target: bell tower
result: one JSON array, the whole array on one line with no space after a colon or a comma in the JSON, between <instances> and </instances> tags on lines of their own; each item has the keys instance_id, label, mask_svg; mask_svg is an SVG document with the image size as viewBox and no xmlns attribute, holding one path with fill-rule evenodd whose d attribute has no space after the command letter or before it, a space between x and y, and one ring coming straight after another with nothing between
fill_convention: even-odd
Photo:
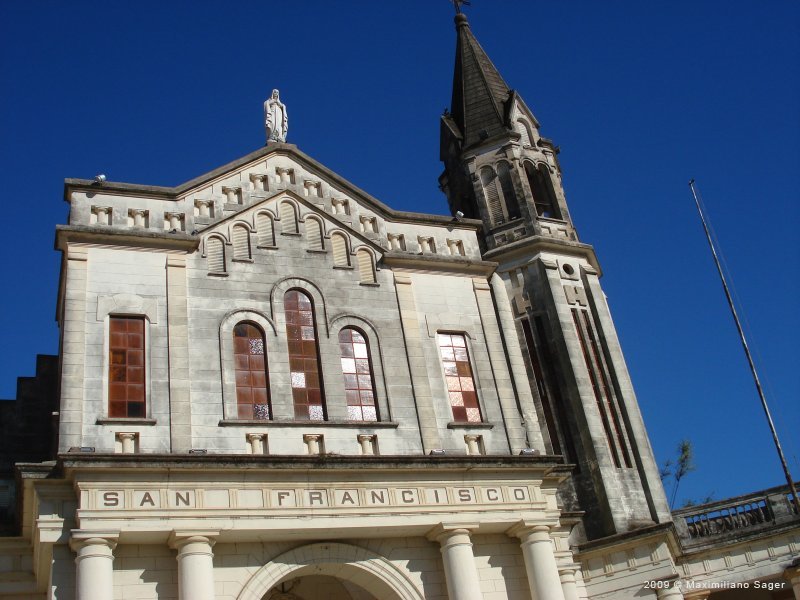
<instances>
[{"instance_id":1,"label":"bell tower","mask_svg":"<svg viewBox=\"0 0 800 600\"><path fill-rule=\"evenodd\" d=\"M465 15L459 11L455 18L457 40L451 109L441 117L440 156L445 168L439 180L453 214L460 213L483 222L482 241L484 259L499 263L496 277L501 278L507 297L497 302L510 302L515 316L515 330L503 334L518 336L524 355L547 450L577 465L571 481L560 494L567 510L583 510L586 536L591 540L672 519L605 296L599 283L600 269L593 247L580 241L567 206L555 144L540 134L540 124L520 95L507 84L473 34Z\"/></svg>"}]
</instances>

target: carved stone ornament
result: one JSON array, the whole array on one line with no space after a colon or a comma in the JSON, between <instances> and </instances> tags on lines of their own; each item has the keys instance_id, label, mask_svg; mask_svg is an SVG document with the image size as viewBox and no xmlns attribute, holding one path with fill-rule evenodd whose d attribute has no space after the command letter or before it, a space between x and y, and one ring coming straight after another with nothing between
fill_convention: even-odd
<instances>
[{"instance_id":1,"label":"carved stone ornament","mask_svg":"<svg viewBox=\"0 0 800 600\"><path fill-rule=\"evenodd\" d=\"M266 129L267 143L272 142L285 142L288 131L288 114L285 105L280 101L279 94L279 90L274 89L270 98L264 104L265 123Z\"/></svg>"}]
</instances>

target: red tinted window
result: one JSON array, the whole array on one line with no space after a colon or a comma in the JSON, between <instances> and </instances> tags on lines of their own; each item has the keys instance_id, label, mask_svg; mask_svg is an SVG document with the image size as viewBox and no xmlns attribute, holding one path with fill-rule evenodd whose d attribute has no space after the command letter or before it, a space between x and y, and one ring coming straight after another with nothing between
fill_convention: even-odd
<instances>
[{"instance_id":1,"label":"red tinted window","mask_svg":"<svg viewBox=\"0 0 800 600\"><path fill-rule=\"evenodd\" d=\"M466 344L465 336L460 334L438 334L438 340L444 373L454 420L458 422L481 422L481 416Z\"/></svg>"},{"instance_id":2,"label":"red tinted window","mask_svg":"<svg viewBox=\"0 0 800 600\"><path fill-rule=\"evenodd\" d=\"M144 318L110 317L109 326L109 417L146 418L144 343Z\"/></svg>"},{"instance_id":3,"label":"red tinted window","mask_svg":"<svg viewBox=\"0 0 800 600\"><path fill-rule=\"evenodd\" d=\"M312 301L305 293L291 289L284 297L284 304L289 354L291 383L294 407L295 418L299 420L326 420L325 409L321 378L315 321Z\"/></svg>"},{"instance_id":4,"label":"red tinted window","mask_svg":"<svg viewBox=\"0 0 800 600\"><path fill-rule=\"evenodd\" d=\"M346 392L348 419L360 421L378 421L375 399L376 396L367 340L361 332L351 328L343 328L339 334L339 342L341 354L341 362Z\"/></svg>"},{"instance_id":5,"label":"red tinted window","mask_svg":"<svg viewBox=\"0 0 800 600\"><path fill-rule=\"evenodd\" d=\"M265 348L265 341L263 331L252 323L243 322L236 325L233 332L236 390L238 410L238 417L242 419L259 419L264 420L272 418L269 402L268 379Z\"/></svg>"}]
</instances>

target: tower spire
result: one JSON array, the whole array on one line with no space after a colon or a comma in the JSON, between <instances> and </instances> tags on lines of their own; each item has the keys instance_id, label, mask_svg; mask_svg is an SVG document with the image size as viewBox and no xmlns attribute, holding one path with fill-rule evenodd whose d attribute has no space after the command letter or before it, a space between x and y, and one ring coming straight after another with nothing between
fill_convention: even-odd
<instances>
[{"instance_id":1,"label":"tower spire","mask_svg":"<svg viewBox=\"0 0 800 600\"><path fill-rule=\"evenodd\" d=\"M455 19L457 36L456 57L450 115L463 140L463 149L471 146L483 140L507 131L507 102L512 92L471 31L466 15L460 11L461 2L454 0L457 12Z\"/></svg>"}]
</instances>

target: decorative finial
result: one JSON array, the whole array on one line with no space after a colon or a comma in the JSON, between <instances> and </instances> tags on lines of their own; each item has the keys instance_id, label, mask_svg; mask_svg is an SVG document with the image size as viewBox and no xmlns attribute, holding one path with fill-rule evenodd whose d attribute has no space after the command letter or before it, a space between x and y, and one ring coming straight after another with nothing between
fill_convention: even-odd
<instances>
[{"instance_id":1,"label":"decorative finial","mask_svg":"<svg viewBox=\"0 0 800 600\"><path fill-rule=\"evenodd\" d=\"M456 13L457 14L462 14L461 6L464 5L468 6L472 4L471 3L470 0L450 0L451 2L454 6Z\"/></svg>"},{"instance_id":2,"label":"decorative finial","mask_svg":"<svg viewBox=\"0 0 800 600\"><path fill-rule=\"evenodd\" d=\"M265 123L266 129L267 143L274 142L285 142L288 131L288 114L285 105L280 101L279 94L279 90L274 89L270 97L264 104Z\"/></svg>"}]
</instances>

